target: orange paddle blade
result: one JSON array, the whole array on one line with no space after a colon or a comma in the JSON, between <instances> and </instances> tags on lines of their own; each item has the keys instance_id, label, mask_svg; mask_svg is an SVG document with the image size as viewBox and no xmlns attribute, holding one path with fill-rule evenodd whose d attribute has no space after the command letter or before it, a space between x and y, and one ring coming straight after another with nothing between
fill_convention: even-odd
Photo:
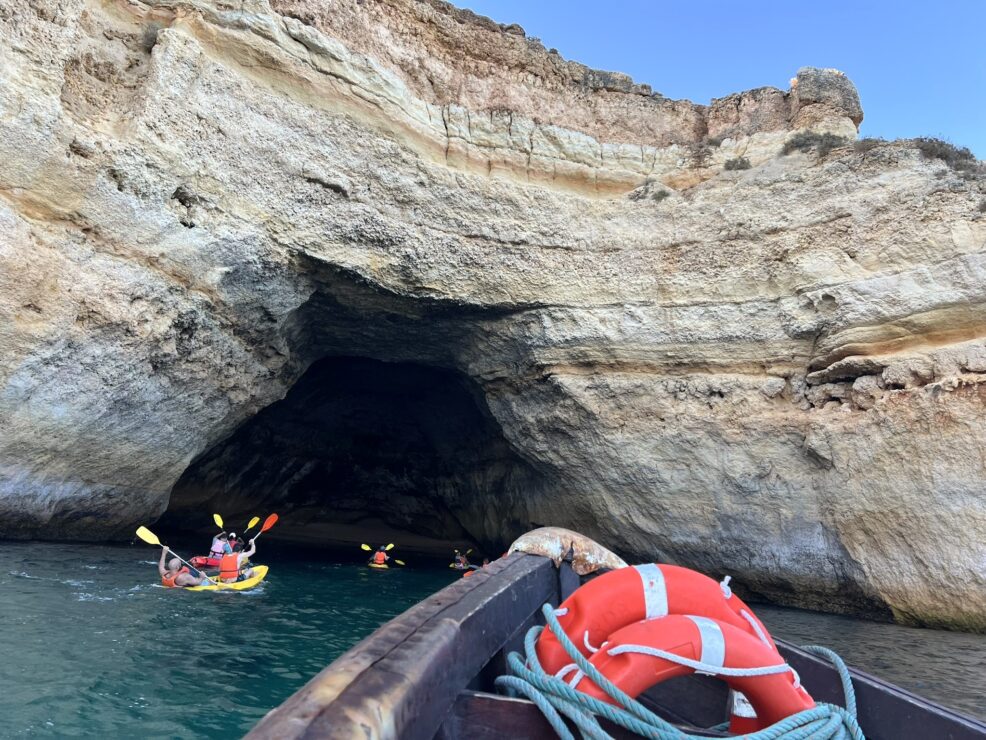
<instances>
[{"instance_id":1,"label":"orange paddle blade","mask_svg":"<svg viewBox=\"0 0 986 740\"><path fill-rule=\"evenodd\" d=\"M278 516L276 513L269 515L263 524L260 531L265 532L275 525L278 520Z\"/></svg>"}]
</instances>

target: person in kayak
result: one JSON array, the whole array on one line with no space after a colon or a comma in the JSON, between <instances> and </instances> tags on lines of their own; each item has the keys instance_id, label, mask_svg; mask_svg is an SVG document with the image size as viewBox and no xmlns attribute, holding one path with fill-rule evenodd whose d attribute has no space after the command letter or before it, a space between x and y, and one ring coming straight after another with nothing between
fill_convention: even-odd
<instances>
[{"instance_id":1,"label":"person in kayak","mask_svg":"<svg viewBox=\"0 0 986 740\"><path fill-rule=\"evenodd\" d=\"M223 555L220 564L219 579L224 582L233 582L245 580L253 576L253 569L244 567L245 562L256 552L256 547L253 539L249 540L250 548L244 552L242 543L237 543L233 548L233 552Z\"/></svg>"},{"instance_id":2,"label":"person in kayak","mask_svg":"<svg viewBox=\"0 0 986 740\"><path fill-rule=\"evenodd\" d=\"M459 570L470 570L470 564L465 554L461 553L457 550L455 550L454 560L452 567Z\"/></svg>"},{"instance_id":3,"label":"person in kayak","mask_svg":"<svg viewBox=\"0 0 986 740\"><path fill-rule=\"evenodd\" d=\"M226 532L221 532L213 538L208 558L218 560L225 554L232 553L232 547L229 542L229 538Z\"/></svg>"},{"instance_id":4,"label":"person in kayak","mask_svg":"<svg viewBox=\"0 0 986 740\"><path fill-rule=\"evenodd\" d=\"M163 546L158 566L163 585L168 588L178 588L204 585L209 583L209 579L203 574L196 570L183 565L177 557L172 559L166 563L166 557L170 551L167 546Z\"/></svg>"},{"instance_id":5,"label":"person in kayak","mask_svg":"<svg viewBox=\"0 0 986 740\"><path fill-rule=\"evenodd\" d=\"M378 549L372 556L369 561L370 564L381 565L385 565L391 558L387 555L385 546L381 545Z\"/></svg>"}]
</instances>

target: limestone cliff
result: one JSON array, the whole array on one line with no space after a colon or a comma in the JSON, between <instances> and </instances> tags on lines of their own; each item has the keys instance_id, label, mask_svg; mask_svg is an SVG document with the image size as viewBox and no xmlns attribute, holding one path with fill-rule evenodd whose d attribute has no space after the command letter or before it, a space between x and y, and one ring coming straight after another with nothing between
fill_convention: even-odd
<instances>
[{"instance_id":1,"label":"limestone cliff","mask_svg":"<svg viewBox=\"0 0 986 740\"><path fill-rule=\"evenodd\" d=\"M533 523L577 528L631 558L658 558L724 574L775 600L833 610L884 612L914 623L986 629L986 344L986 221L982 178L908 142L852 147L862 112L852 83L834 70L803 69L791 91L762 88L701 105L669 100L626 78L566 61L520 32L433 0L249 0L236 4L190 0L10 0L0 11L0 537L130 538L135 522L182 515L209 500L295 512L296 535L372 515L438 539L470 539L496 548ZM401 388L399 423L369 407L368 377ZM377 503L351 491L387 485L388 497ZM424 392L438 381L451 389L441 400ZM364 449L382 449L369 471Z\"/></svg>"}]
</instances>

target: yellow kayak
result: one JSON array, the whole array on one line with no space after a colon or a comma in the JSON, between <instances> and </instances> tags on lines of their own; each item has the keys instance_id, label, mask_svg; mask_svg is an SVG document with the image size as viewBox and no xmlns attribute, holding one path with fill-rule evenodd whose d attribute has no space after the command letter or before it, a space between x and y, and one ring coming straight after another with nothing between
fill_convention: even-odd
<instances>
[{"instance_id":1,"label":"yellow kayak","mask_svg":"<svg viewBox=\"0 0 986 740\"><path fill-rule=\"evenodd\" d=\"M217 585L204 585L186 588L187 591L219 591L234 590L239 591L248 590L257 586L263 581L269 571L268 566L264 565L257 565L252 567L254 574L251 578L241 581L230 583L224 583Z\"/></svg>"},{"instance_id":2,"label":"yellow kayak","mask_svg":"<svg viewBox=\"0 0 986 740\"><path fill-rule=\"evenodd\" d=\"M390 567L386 564L382 564L370 563L367 565L371 568L380 569L387 569Z\"/></svg>"}]
</instances>

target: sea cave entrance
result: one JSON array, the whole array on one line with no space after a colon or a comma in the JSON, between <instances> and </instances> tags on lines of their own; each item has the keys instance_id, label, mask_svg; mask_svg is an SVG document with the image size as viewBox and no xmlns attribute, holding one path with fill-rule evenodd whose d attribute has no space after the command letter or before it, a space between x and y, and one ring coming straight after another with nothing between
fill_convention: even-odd
<instances>
[{"instance_id":1,"label":"sea cave entrance","mask_svg":"<svg viewBox=\"0 0 986 740\"><path fill-rule=\"evenodd\" d=\"M381 542L399 538L404 549L447 554L449 547L475 543L489 552L500 552L510 537L525 530L530 523L509 519L526 497L538 487L538 473L508 445L477 384L458 371L405 362L387 362L357 357L328 357L313 363L283 399L258 412L231 435L195 459L173 488L163 526L201 529L204 512L218 511L228 520L238 522L274 510L282 516L276 532L277 538L305 545L341 547L364 541Z\"/></svg>"}]
</instances>

